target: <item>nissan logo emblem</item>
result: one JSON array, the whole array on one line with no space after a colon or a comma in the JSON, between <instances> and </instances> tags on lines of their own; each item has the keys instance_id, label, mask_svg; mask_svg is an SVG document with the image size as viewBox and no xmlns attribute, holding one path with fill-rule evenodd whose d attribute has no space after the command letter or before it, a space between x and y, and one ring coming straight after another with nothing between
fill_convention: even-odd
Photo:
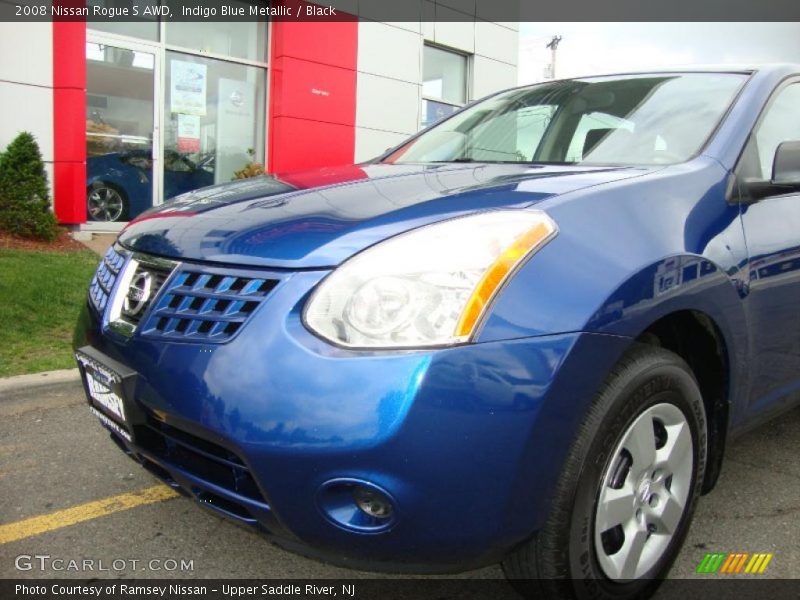
<instances>
[{"instance_id":1,"label":"nissan logo emblem","mask_svg":"<svg viewBox=\"0 0 800 600\"><path fill-rule=\"evenodd\" d=\"M238 108L242 106L244 102L244 98L242 92L238 90L234 90L230 95L229 99L231 103L234 107Z\"/></svg>"},{"instance_id":2,"label":"nissan logo emblem","mask_svg":"<svg viewBox=\"0 0 800 600\"><path fill-rule=\"evenodd\" d=\"M127 294L124 300L123 308L126 313L132 316L139 314L146 306L150 298L152 290L152 275L146 271L142 271L135 275L131 283Z\"/></svg>"}]
</instances>

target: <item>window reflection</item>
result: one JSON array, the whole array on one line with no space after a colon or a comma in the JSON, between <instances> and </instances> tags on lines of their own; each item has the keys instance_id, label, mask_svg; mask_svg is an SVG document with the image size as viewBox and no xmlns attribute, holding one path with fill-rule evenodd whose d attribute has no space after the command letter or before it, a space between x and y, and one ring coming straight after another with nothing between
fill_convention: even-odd
<instances>
[{"instance_id":1,"label":"window reflection","mask_svg":"<svg viewBox=\"0 0 800 600\"><path fill-rule=\"evenodd\" d=\"M431 46L425 45L423 51L423 70L421 127L426 127L448 116L460 108L466 102L467 56Z\"/></svg>"},{"instance_id":2,"label":"window reflection","mask_svg":"<svg viewBox=\"0 0 800 600\"><path fill-rule=\"evenodd\" d=\"M262 22L239 21L217 22L175 22L167 21L165 35L167 44L195 50L205 53L209 53L256 61L266 61L266 40L267 24ZM240 5L248 10L250 4L243 2L227 2L226 5Z\"/></svg>"},{"instance_id":3,"label":"window reflection","mask_svg":"<svg viewBox=\"0 0 800 600\"><path fill-rule=\"evenodd\" d=\"M265 105L265 72L260 68L167 51L165 96L164 167L164 196L166 200L190 189L231 180L236 172L253 160L263 161L265 111L258 108ZM177 157L168 162L167 156ZM187 169L191 169L192 175L187 175Z\"/></svg>"},{"instance_id":4,"label":"window reflection","mask_svg":"<svg viewBox=\"0 0 800 600\"><path fill-rule=\"evenodd\" d=\"M126 221L152 206L152 154L154 115L154 78L155 58L154 54L94 43L86 43L87 83L86 112L87 190L87 214L90 221Z\"/></svg>"}]
</instances>

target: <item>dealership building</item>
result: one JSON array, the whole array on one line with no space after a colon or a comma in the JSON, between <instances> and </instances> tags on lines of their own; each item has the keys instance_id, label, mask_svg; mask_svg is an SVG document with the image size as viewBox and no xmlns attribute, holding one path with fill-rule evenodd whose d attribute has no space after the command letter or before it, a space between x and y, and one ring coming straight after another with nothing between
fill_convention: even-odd
<instances>
[{"instance_id":1,"label":"dealership building","mask_svg":"<svg viewBox=\"0 0 800 600\"><path fill-rule=\"evenodd\" d=\"M369 0L338 2L360 18L333 22L246 21L52 22L0 23L0 112L0 148L4 148L20 131L31 131L39 142L46 164L58 221L96 230L115 229L147 208L188 190L230 180L250 162L264 164L268 172L277 173L366 161L469 101L517 84L518 24L481 20L483 0L419 0L419 22L384 22L370 19Z\"/></svg>"}]
</instances>

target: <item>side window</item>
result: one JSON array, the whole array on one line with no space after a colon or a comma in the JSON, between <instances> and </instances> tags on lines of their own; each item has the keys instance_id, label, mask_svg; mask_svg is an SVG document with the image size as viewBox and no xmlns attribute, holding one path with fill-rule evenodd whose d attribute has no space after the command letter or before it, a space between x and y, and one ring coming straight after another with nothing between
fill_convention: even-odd
<instances>
[{"instance_id":1,"label":"side window","mask_svg":"<svg viewBox=\"0 0 800 600\"><path fill-rule=\"evenodd\" d=\"M743 177L765 180L769 180L772 175L772 169L775 152L780 143L787 141L800 141L800 84L792 84L780 91L769 107L744 153L740 168Z\"/></svg>"}]
</instances>

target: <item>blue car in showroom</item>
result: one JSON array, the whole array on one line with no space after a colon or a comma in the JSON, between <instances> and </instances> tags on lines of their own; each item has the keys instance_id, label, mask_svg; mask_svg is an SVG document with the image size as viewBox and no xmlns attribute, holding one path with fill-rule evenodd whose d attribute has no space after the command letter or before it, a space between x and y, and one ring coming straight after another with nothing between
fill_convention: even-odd
<instances>
[{"instance_id":1,"label":"blue car in showroom","mask_svg":"<svg viewBox=\"0 0 800 600\"><path fill-rule=\"evenodd\" d=\"M208 509L261 531L286 549L340 564L385 571L448 572L499 562L520 590L549 597L634 597L652 593L679 552L699 497L715 485L726 445L735 434L798 404L800 358L800 67L788 66L638 73L555 81L504 91L465 108L368 164L238 181L185 194L131 222L105 256L93 280L76 333L75 348L92 410L125 453Z\"/></svg>"},{"instance_id":2,"label":"blue car in showroom","mask_svg":"<svg viewBox=\"0 0 800 600\"><path fill-rule=\"evenodd\" d=\"M129 150L92 156L87 159L87 218L92 221L115 222L133 219L152 206L152 150ZM184 154L169 150L164 153L164 195L168 198L214 183L214 155L208 155L195 162Z\"/></svg>"}]
</instances>

